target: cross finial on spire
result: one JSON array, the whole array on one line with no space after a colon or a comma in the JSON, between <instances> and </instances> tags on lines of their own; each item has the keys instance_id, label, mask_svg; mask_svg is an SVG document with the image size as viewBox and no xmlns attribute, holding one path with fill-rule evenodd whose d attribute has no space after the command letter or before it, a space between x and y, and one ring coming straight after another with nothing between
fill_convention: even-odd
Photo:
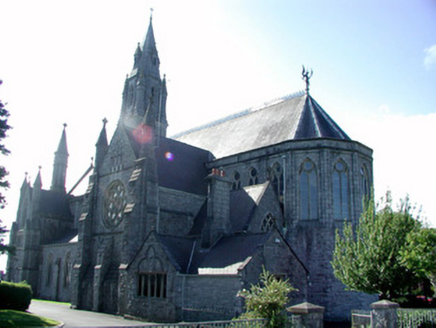
<instances>
[{"instance_id":1,"label":"cross finial on spire","mask_svg":"<svg viewBox=\"0 0 436 328\"><path fill-rule=\"evenodd\" d=\"M104 125L105 126L108 122L108 121L105 117L102 121Z\"/></svg>"},{"instance_id":2,"label":"cross finial on spire","mask_svg":"<svg viewBox=\"0 0 436 328\"><path fill-rule=\"evenodd\" d=\"M150 20L152 20L152 17L154 9L152 8L150 8Z\"/></svg>"},{"instance_id":3,"label":"cross finial on spire","mask_svg":"<svg viewBox=\"0 0 436 328\"><path fill-rule=\"evenodd\" d=\"M313 74L313 70L311 69L309 73L308 69L306 72L306 69L304 65L301 67L303 68L302 73L302 79L305 81L306 85L306 93L308 96L309 92L309 86L310 82L309 81Z\"/></svg>"},{"instance_id":4,"label":"cross finial on spire","mask_svg":"<svg viewBox=\"0 0 436 328\"><path fill-rule=\"evenodd\" d=\"M67 125L67 123L64 123L63 125L64 127L64 131L66 129Z\"/></svg>"}]
</instances>

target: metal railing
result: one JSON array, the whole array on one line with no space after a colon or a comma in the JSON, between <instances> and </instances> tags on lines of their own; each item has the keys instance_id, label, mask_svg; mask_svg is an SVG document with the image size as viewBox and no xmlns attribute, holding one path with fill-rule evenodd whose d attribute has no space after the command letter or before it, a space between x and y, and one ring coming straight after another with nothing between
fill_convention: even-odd
<instances>
[{"instance_id":1,"label":"metal railing","mask_svg":"<svg viewBox=\"0 0 436 328\"><path fill-rule=\"evenodd\" d=\"M222 321L200 322L182 323L178 323L170 324L172 323L162 324L154 324L143 326L149 328L266 328L268 321L265 319L248 319L246 320L238 320Z\"/></svg>"},{"instance_id":2,"label":"metal railing","mask_svg":"<svg viewBox=\"0 0 436 328\"><path fill-rule=\"evenodd\" d=\"M371 326L371 311L353 310L352 311L352 328L370 328Z\"/></svg>"},{"instance_id":3,"label":"metal railing","mask_svg":"<svg viewBox=\"0 0 436 328\"><path fill-rule=\"evenodd\" d=\"M407 328L430 327L436 327L436 309L397 309L398 319L398 328Z\"/></svg>"}]
</instances>

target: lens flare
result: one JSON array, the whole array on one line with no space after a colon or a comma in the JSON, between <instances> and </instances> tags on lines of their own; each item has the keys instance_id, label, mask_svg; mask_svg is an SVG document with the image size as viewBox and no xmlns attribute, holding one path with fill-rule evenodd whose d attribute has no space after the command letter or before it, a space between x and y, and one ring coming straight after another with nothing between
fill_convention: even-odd
<instances>
[{"instance_id":1,"label":"lens flare","mask_svg":"<svg viewBox=\"0 0 436 328\"><path fill-rule=\"evenodd\" d=\"M143 144L147 144L152 142L153 136L153 128L142 123L139 126L134 129L133 134L134 137L137 142Z\"/></svg>"},{"instance_id":2,"label":"lens flare","mask_svg":"<svg viewBox=\"0 0 436 328\"><path fill-rule=\"evenodd\" d=\"M165 154L165 158L169 161L173 161L174 159L174 154L173 154L170 152L166 152Z\"/></svg>"}]
</instances>

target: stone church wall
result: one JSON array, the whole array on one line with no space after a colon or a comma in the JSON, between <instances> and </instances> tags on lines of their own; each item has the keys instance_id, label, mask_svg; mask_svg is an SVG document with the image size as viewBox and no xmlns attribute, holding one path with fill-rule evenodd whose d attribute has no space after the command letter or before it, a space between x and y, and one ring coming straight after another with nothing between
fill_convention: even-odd
<instances>
[{"instance_id":1,"label":"stone church wall","mask_svg":"<svg viewBox=\"0 0 436 328\"><path fill-rule=\"evenodd\" d=\"M241 278L236 275L188 275L180 277L181 282L182 294L180 306L182 310L182 316L181 320L186 321L226 320L234 318L238 311L238 302L236 296L241 287Z\"/></svg>"},{"instance_id":2,"label":"stone church wall","mask_svg":"<svg viewBox=\"0 0 436 328\"><path fill-rule=\"evenodd\" d=\"M165 188L159 188L159 203L160 209L158 231L160 234L176 236L185 236L188 234L192 227L194 220L205 200L205 197L180 191L172 190Z\"/></svg>"},{"instance_id":3,"label":"stone church wall","mask_svg":"<svg viewBox=\"0 0 436 328\"><path fill-rule=\"evenodd\" d=\"M37 296L46 299L64 302L69 302L71 297L71 278L73 263L76 257L77 247L77 243L71 243L67 244L59 244L47 245L42 247L42 262L40 266L40 270L39 292Z\"/></svg>"},{"instance_id":4,"label":"stone church wall","mask_svg":"<svg viewBox=\"0 0 436 328\"><path fill-rule=\"evenodd\" d=\"M288 236L294 246L295 251L308 267L310 273L308 283L308 300L306 301L325 307L325 318L329 320L350 320L351 309L360 309L369 308L369 304L377 300L377 296L354 292L346 291L344 285L334 277L333 270L330 264L334 248L336 228L342 228L342 222L338 222L334 225L320 227L316 222L303 222L291 232Z\"/></svg>"}]
</instances>

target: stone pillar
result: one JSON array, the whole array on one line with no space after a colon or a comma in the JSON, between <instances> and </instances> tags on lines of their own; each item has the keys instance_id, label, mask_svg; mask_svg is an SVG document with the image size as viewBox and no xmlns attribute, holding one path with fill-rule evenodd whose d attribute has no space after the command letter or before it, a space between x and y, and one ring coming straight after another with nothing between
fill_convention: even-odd
<instances>
[{"instance_id":1,"label":"stone pillar","mask_svg":"<svg viewBox=\"0 0 436 328\"><path fill-rule=\"evenodd\" d=\"M382 300L371 304L371 307L373 310L371 314L371 328L397 328L397 310L400 304L386 300Z\"/></svg>"},{"instance_id":2,"label":"stone pillar","mask_svg":"<svg viewBox=\"0 0 436 328\"><path fill-rule=\"evenodd\" d=\"M313 328L323 328L323 319L324 307L319 306L306 302L293 306L286 309L294 315L297 315L301 316L302 327Z\"/></svg>"}]
</instances>

